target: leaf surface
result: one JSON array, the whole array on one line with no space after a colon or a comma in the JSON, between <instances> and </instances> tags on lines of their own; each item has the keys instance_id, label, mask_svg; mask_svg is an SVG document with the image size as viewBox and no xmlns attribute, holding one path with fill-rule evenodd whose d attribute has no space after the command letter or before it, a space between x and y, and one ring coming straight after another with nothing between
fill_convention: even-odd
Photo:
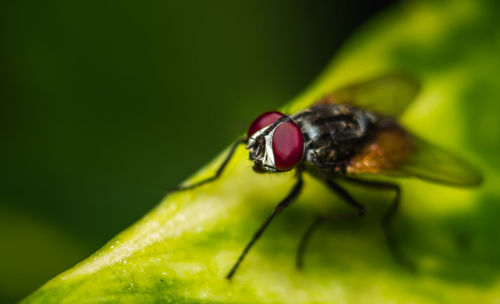
<instances>
[{"instance_id":1,"label":"leaf surface","mask_svg":"<svg viewBox=\"0 0 500 304\"><path fill-rule=\"evenodd\" d=\"M25 303L364 303L498 303L500 296L500 237L498 225L500 190L495 186L500 181L498 155L500 140L498 122L500 91L499 65L500 43L500 19L495 14L499 6L493 1L409 1L388 10L367 24L350 40L317 80L306 91L281 109L291 113L304 108L331 91L344 85L392 71L411 74L422 82L422 92L401 119L403 124L419 135L467 157L484 169L485 182L479 190L449 188L413 180L402 180L402 208L395 223L398 245L418 266L418 274L411 274L392 259L384 243L379 221L391 198L390 194L352 187L348 189L369 208L367 216L357 221L331 223L320 228L312 238L302 273L294 268L295 251L300 237L317 213L349 212L342 203L314 179L306 177L304 192L294 204L278 216L244 261L231 283L224 278L246 243L275 205L293 185L291 174L259 175L253 172L245 149L239 149L220 180L194 190L170 195L141 220L117 236L92 256L50 281L26 299ZM191 178L187 184L212 175L222 160L222 155Z\"/></svg>"}]
</instances>

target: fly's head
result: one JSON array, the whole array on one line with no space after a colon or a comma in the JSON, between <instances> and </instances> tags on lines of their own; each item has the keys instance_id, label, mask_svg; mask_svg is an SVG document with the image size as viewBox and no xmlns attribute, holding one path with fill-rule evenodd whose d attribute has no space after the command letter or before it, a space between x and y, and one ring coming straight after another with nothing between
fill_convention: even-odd
<instances>
[{"instance_id":1,"label":"fly's head","mask_svg":"<svg viewBox=\"0 0 500 304\"><path fill-rule=\"evenodd\" d=\"M257 117L251 125L248 132L248 144L246 148L250 151L250 158L254 163L253 170L259 173L272 172L282 172L291 170L299 163L302 157L304 149L304 143L302 133L297 124L288 117L278 112L268 112Z\"/></svg>"}]
</instances>

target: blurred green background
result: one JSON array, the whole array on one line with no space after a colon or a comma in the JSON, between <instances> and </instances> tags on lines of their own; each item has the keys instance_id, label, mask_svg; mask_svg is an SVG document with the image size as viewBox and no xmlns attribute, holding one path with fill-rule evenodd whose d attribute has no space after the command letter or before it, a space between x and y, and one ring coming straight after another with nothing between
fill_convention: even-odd
<instances>
[{"instance_id":1,"label":"blurred green background","mask_svg":"<svg viewBox=\"0 0 500 304\"><path fill-rule=\"evenodd\" d=\"M25 296L50 278L86 257L157 204L168 187L179 183L211 159L245 129L254 117L264 111L277 108L300 92L323 68L341 44L357 27L392 1L238 1L221 0L176 2L94 1L1 1L0 6L0 242L0 302L12 302Z\"/></svg>"}]
</instances>

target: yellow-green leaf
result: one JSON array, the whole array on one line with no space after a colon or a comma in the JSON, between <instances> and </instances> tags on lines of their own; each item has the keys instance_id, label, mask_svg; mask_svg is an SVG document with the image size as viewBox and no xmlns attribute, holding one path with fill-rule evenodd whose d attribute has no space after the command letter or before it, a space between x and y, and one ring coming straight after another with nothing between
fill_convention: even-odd
<instances>
[{"instance_id":1,"label":"yellow-green leaf","mask_svg":"<svg viewBox=\"0 0 500 304\"><path fill-rule=\"evenodd\" d=\"M120 234L89 258L50 281L26 299L24 303L91 303L95 302L180 303L499 303L500 297L500 232L497 222L500 214L499 166L500 136L498 120L500 107L500 19L496 14L499 5L494 1L407 1L388 10L363 27L347 44L313 85L283 109L292 112L304 108L331 90L360 79L395 71L411 74L422 81L423 91L401 120L403 124L421 136L457 152L479 165L485 173L485 182L480 189L458 189L435 185L416 180L402 180L402 207L395 223L398 246L417 264L418 272L414 275L393 260L385 244L379 222L390 201L390 194L353 187L347 188L368 207L368 214L360 220L326 224L312 237L303 272L294 268L295 251L300 237L317 213L342 212L347 210L342 202L311 177L305 177L305 191L296 202L276 218L244 261L231 283L224 278L245 245L268 214L293 185L292 174L260 175L253 172L245 149L239 149L221 179L191 191L172 194L141 220ZM186 182L192 182L212 175L222 160L222 155Z\"/></svg>"}]
</instances>

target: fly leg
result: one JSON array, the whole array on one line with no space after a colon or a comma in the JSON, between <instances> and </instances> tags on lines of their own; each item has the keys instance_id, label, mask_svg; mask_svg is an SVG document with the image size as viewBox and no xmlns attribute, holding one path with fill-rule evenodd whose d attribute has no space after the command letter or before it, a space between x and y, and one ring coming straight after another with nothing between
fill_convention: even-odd
<instances>
[{"instance_id":1,"label":"fly leg","mask_svg":"<svg viewBox=\"0 0 500 304\"><path fill-rule=\"evenodd\" d=\"M393 232L393 221L400 204L400 199L401 189L399 185L387 182L375 181L371 181L352 178L344 178L346 181L375 189L386 190L391 190L395 192L395 196L391 205L382 218L382 226L385 239L391 253L396 261L413 272L416 270L414 263L400 250Z\"/></svg>"},{"instance_id":2,"label":"fly leg","mask_svg":"<svg viewBox=\"0 0 500 304\"><path fill-rule=\"evenodd\" d=\"M172 188L167 190L167 195L174 192L188 190L193 189L216 180L220 177L233 155L237 148L241 144L246 143L246 138L239 138L231 147L228 154L220 166L217 170L214 176L205 179L190 185L178 185Z\"/></svg>"},{"instance_id":3,"label":"fly leg","mask_svg":"<svg viewBox=\"0 0 500 304\"><path fill-rule=\"evenodd\" d=\"M292 203L298 196L301 191L303 184L302 176L299 171L297 177L297 182L287 196L278 204L270 215L263 223L260 227L255 233L250 241L246 246L233 266L229 272L226 276L227 279L230 280L249 251L256 241L260 238L262 234L275 216Z\"/></svg>"},{"instance_id":4,"label":"fly leg","mask_svg":"<svg viewBox=\"0 0 500 304\"><path fill-rule=\"evenodd\" d=\"M354 199L350 194L337 184L330 180L325 181L329 187L338 195L342 198L342 200L357 210L357 213L353 214L342 214L336 215L318 216L312 224L308 228L302 237L297 250L296 259L296 266L299 270L303 268L303 262L306 249L310 238L312 234L317 228L321 224L327 221L340 220L344 220L357 218L363 215L366 211L365 207Z\"/></svg>"}]
</instances>

